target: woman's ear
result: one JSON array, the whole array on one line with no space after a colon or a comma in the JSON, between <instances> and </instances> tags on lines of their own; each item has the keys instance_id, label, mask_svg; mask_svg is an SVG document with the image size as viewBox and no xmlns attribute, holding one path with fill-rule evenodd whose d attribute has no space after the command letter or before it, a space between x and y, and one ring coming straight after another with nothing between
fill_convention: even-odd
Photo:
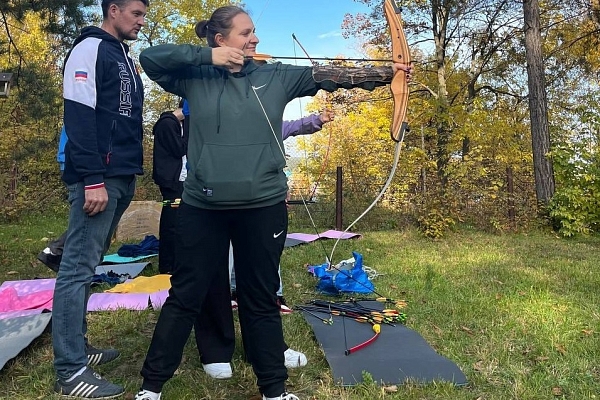
<instances>
[{"instance_id":1,"label":"woman's ear","mask_svg":"<svg viewBox=\"0 0 600 400\"><path fill-rule=\"evenodd\" d=\"M216 33L214 39L216 44L221 47L226 46L224 36L220 33Z\"/></svg>"}]
</instances>

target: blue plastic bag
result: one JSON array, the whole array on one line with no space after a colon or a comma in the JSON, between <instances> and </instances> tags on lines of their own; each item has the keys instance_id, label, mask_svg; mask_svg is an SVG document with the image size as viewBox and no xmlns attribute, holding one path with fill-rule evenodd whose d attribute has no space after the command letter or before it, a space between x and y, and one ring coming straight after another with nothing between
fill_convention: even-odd
<instances>
[{"instance_id":1,"label":"blue plastic bag","mask_svg":"<svg viewBox=\"0 0 600 400\"><path fill-rule=\"evenodd\" d=\"M313 273L319 280L316 287L318 291L328 294L336 295L340 293L352 293L369 294L374 292L374 286L363 269L363 262L362 255L353 251L354 263L347 269L343 268L327 270L329 265L327 263L317 266L311 268Z\"/></svg>"}]
</instances>

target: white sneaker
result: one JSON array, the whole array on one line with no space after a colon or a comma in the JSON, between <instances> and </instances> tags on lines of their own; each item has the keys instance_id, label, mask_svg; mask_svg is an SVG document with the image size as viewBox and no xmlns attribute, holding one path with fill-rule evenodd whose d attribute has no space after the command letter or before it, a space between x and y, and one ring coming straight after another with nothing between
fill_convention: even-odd
<instances>
[{"instance_id":1,"label":"white sneaker","mask_svg":"<svg viewBox=\"0 0 600 400\"><path fill-rule=\"evenodd\" d=\"M160 400L161 396L161 393L157 393L147 390L139 390L141 391L137 393L135 397L135 400Z\"/></svg>"},{"instance_id":2,"label":"white sneaker","mask_svg":"<svg viewBox=\"0 0 600 400\"><path fill-rule=\"evenodd\" d=\"M289 348L284 352L285 364L286 368L295 368L302 367L307 365L307 357L302 353Z\"/></svg>"},{"instance_id":3,"label":"white sneaker","mask_svg":"<svg viewBox=\"0 0 600 400\"><path fill-rule=\"evenodd\" d=\"M296 395L289 393L285 392L280 395L281 396L273 397L267 397L263 395L262 399L265 400L299 400L299 396L298 398Z\"/></svg>"},{"instance_id":4,"label":"white sneaker","mask_svg":"<svg viewBox=\"0 0 600 400\"><path fill-rule=\"evenodd\" d=\"M213 378L218 379L228 379L232 377L232 371L230 363L212 363L208 364L202 364L204 370L207 374Z\"/></svg>"},{"instance_id":5,"label":"white sneaker","mask_svg":"<svg viewBox=\"0 0 600 400\"><path fill-rule=\"evenodd\" d=\"M280 314L283 315L291 314L293 311L289 306L288 308L285 298L282 296L278 296L277 302L280 307Z\"/></svg>"}]
</instances>

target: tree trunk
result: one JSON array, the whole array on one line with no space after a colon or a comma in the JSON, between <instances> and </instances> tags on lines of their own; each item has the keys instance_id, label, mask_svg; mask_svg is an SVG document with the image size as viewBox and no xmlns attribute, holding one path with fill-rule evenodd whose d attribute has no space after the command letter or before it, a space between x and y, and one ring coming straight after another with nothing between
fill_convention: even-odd
<instances>
[{"instance_id":1,"label":"tree trunk","mask_svg":"<svg viewBox=\"0 0 600 400\"><path fill-rule=\"evenodd\" d=\"M597 29L600 29L600 0L591 0L590 3L590 12L591 18Z\"/></svg>"},{"instance_id":2,"label":"tree trunk","mask_svg":"<svg viewBox=\"0 0 600 400\"><path fill-rule=\"evenodd\" d=\"M556 191L552 163L548 155L550 148L550 142L545 81L545 76L543 60L540 27L540 13L538 0L527 0L523 1L525 46L527 65L529 96L529 104L531 125L535 186L538 203L546 206Z\"/></svg>"},{"instance_id":3,"label":"tree trunk","mask_svg":"<svg viewBox=\"0 0 600 400\"><path fill-rule=\"evenodd\" d=\"M449 105L446 72L446 30L448 23L449 10L445 8L443 3L437 0L432 2L432 10L435 51L438 85L437 95L438 95L435 112L437 140L436 156L437 174L441 184L442 191L444 192L448 181L447 168L450 158L448 146L452 132L449 122Z\"/></svg>"}]
</instances>

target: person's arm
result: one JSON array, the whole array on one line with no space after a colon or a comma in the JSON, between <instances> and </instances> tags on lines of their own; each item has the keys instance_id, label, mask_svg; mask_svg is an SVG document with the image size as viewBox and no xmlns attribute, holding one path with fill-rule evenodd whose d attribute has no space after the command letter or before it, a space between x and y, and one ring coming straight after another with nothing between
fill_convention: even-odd
<instances>
[{"instance_id":1,"label":"person's arm","mask_svg":"<svg viewBox=\"0 0 600 400\"><path fill-rule=\"evenodd\" d=\"M184 97L184 82L189 76L188 69L193 66L212 64L212 53L211 48L191 45L183 45L165 44L150 47L142 51L139 57L139 61L144 71L149 78L157 83L165 90L178 95Z\"/></svg>"},{"instance_id":2,"label":"person's arm","mask_svg":"<svg viewBox=\"0 0 600 400\"><path fill-rule=\"evenodd\" d=\"M102 61L98 60L100 41L90 40L85 40L73 49L64 67L63 91L64 103L64 126L69 138L68 143L68 159L66 160L83 180L85 186L95 187L103 185L105 169L97 144L98 140L96 128L96 104L100 89L100 80L103 75Z\"/></svg>"},{"instance_id":3,"label":"person's arm","mask_svg":"<svg viewBox=\"0 0 600 400\"><path fill-rule=\"evenodd\" d=\"M166 90L185 98L185 81L191 77L190 67L195 67L203 65L208 65L223 66L243 63L244 59L242 50L229 47L222 47L214 48L185 44L181 45L169 44L165 44L150 47L142 51L139 57L140 64L149 78L157 83Z\"/></svg>"},{"instance_id":4,"label":"person's arm","mask_svg":"<svg viewBox=\"0 0 600 400\"><path fill-rule=\"evenodd\" d=\"M371 91L377 87L390 84L394 75L393 67L341 67L326 65L313 67L313 77L323 90L332 91L342 88L346 89L359 88Z\"/></svg>"},{"instance_id":5,"label":"person's arm","mask_svg":"<svg viewBox=\"0 0 600 400\"><path fill-rule=\"evenodd\" d=\"M297 120L291 121L283 121L282 130L282 134L283 140L286 140L287 138L295 136L312 134L321 130L323 125L323 121L321 120L320 115L312 114L307 117L301 118Z\"/></svg>"},{"instance_id":6,"label":"person's arm","mask_svg":"<svg viewBox=\"0 0 600 400\"><path fill-rule=\"evenodd\" d=\"M360 88L371 91L377 87L386 85L391 83L395 72L399 69L400 64L396 64L391 67L367 67L317 66L310 67L296 66L285 64L272 64L288 94L288 102L298 97L313 96L321 89L332 92L341 88L347 89Z\"/></svg>"}]
</instances>

